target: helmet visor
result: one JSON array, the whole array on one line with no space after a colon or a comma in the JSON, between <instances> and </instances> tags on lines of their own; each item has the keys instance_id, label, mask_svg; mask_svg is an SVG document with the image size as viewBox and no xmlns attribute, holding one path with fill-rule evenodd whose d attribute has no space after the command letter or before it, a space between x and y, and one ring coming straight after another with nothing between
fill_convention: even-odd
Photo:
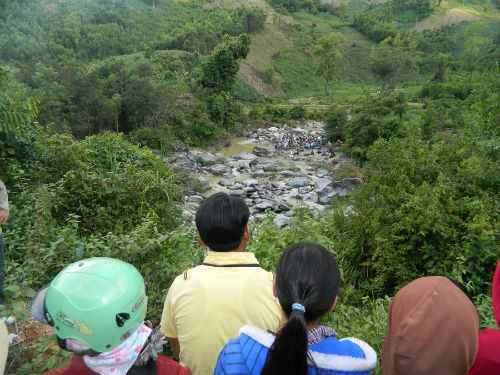
<instances>
[{"instance_id":1,"label":"helmet visor","mask_svg":"<svg viewBox=\"0 0 500 375\"><path fill-rule=\"evenodd\" d=\"M45 297L48 289L50 285L50 283L40 289L35 295L32 299L30 305L30 312L34 319L44 324L51 324L51 318L47 319L47 312L45 308Z\"/></svg>"}]
</instances>

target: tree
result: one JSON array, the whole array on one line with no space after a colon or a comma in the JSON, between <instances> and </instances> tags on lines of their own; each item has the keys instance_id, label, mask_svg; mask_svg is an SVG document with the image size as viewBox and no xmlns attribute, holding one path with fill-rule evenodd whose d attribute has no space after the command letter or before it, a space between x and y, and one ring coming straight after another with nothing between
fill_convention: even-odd
<instances>
[{"instance_id":1,"label":"tree","mask_svg":"<svg viewBox=\"0 0 500 375\"><path fill-rule=\"evenodd\" d=\"M233 125L240 110L240 106L236 103L232 94L235 81L239 68L237 60L246 57L249 51L250 40L247 34L241 34L237 38L225 35L222 42L214 50L201 65L201 72L199 82L204 89L204 94L208 109L210 113L212 121L227 126Z\"/></svg>"},{"instance_id":2,"label":"tree","mask_svg":"<svg viewBox=\"0 0 500 375\"><path fill-rule=\"evenodd\" d=\"M5 83L7 80L8 71L6 67L0 66L0 136L2 137L24 132L35 119L38 112L36 103L29 101L19 102L10 97L5 87ZM0 145L3 145L2 140L0 137Z\"/></svg>"},{"instance_id":3,"label":"tree","mask_svg":"<svg viewBox=\"0 0 500 375\"><path fill-rule=\"evenodd\" d=\"M393 37L389 37L383 40L378 47L373 47L370 56L370 65L372 72L378 76L382 81L382 88L385 92L386 89L394 90L399 80L399 76L403 68L413 66L415 63L415 58L419 56L416 54L415 45L413 41L402 39L401 34L397 34Z\"/></svg>"},{"instance_id":4,"label":"tree","mask_svg":"<svg viewBox=\"0 0 500 375\"><path fill-rule=\"evenodd\" d=\"M325 96L328 96L328 83L337 76L338 65L342 58L343 57L341 47L343 40L342 36L336 33L333 33L329 36L320 38L317 45L313 48L313 54L316 58L318 65L316 71L316 75L324 77L326 81L325 86Z\"/></svg>"},{"instance_id":5,"label":"tree","mask_svg":"<svg viewBox=\"0 0 500 375\"><path fill-rule=\"evenodd\" d=\"M479 63L481 59L485 54L487 50L491 48L492 44L490 40L482 36L481 35L481 29L479 25L471 25L467 28L466 33L467 39L464 45L465 48L461 56L462 65L466 70L469 73L468 78L468 82L470 83L472 79L472 74L474 70L478 69Z\"/></svg>"},{"instance_id":6,"label":"tree","mask_svg":"<svg viewBox=\"0 0 500 375\"><path fill-rule=\"evenodd\" d=\"M223 41L219 44L201 65L201 73L200 82L203 87L217 93L225 91L229 92L232 91L239 67L236 60L246 58L249 51L250 40L247 34L242 34L237 37L232 37L226 34L223 38Z\"/></svg>"}]
</instances>

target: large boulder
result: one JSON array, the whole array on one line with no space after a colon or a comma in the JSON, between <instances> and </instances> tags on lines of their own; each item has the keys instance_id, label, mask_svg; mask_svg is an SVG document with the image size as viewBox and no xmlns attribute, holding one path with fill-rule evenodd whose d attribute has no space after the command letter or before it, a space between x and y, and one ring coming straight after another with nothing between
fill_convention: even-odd
<instances>
[{"instance_id":1,"label":"large boulder","mask_svg":"<svg viewBox=\"0 0 500 375\"><path fill-rule=\"evenodd\" d=\"M168 165L168 167L180 172L184 171L193 174L197 173L198 167L196 161L193 156L190 152L184 152L177 157L172 163Z\"/></svg>"},{"instance_id":2,"label":"large boulder","mask_svg":"<svg viewBox=\"0 0 500 375\"><path fill-rule=\"evenodd\" d=\"M257 159L257 156L247 152L241 152L231 156L231 158L235 159L236 160L247 160L251 161Z\"/></svg>"},{"instance_id":3,"label":"large boulder","mask_svg":"<svg viewBox=\"0 0 500 375\"><path fill-rule=\"evenodd\" d=\"M346 196L355 188L362 184L362 180L359 178L346 178L339 181L333 181L330 185L335 192L336 192L338 196Z\"/></svg>"},{"instance_id":4,"label":"large boulder","mask_svg":"<svg viewBox=\"0 0 500 375\"><path fill-rule=\"evenodd\" d=\"M217 157L209 153L196 151L193 151L193 156L195 160L199 163L204 166L212 165L217 163Z\"/></svg>"},{"instance_id":5,"label":"large boulder","mask_svg":"<svg viewBox=\"0 0 500 375\"><path fill-rule=\"evenodd\" d=\"M277 172L281 170L282 168L277 164L273 162L270 162L263 165L263 167L264 171Z\"/></svg>"},{"instance_id":6,"label":"large boulder","mask_svg":"<svg viewBox=\"0 0 500 375\"><path fill-rule=\"evenodd\" d=\"M294 188L296 188L304 186L309 185L309 181L308 178L304 177L297 177L290 180L285 184L288 186Z\"/></svg>"},{"instance_id":7,"label":"large boulder","mask_svg":"<svg viewBox=\"0 0 500 375\"><path fill-rule=\"evenodd\" d=\"M222 175L225 173L229 173L231 172L231 168L226 165L222 164L215 164L210 167L211 174L212 173L215 175Z\"/></svg>"},{"instance_id":8,"label":"large boulder","mask_svg":"<svg viewBox=\"0 0 500 375\"><path fill-rule=\"evenodd\" d=\"M332 181L328 179L318 179L315 183L315 187L316 191L321 192L325 187L329 185Z\"/></svg>"},{"instance_id":9,"label":"large boulder","mask_svg":"<svg viewBox=\"0 0 500 375\"><path fill-rule=\"evenodd\" d=\"M259 146L255 146L252 152L254 154L261 157L267 157L271 154L269 150L265 148Z\"/></svg>"},{"instance_id":10,"label":"large boulder","mask_svg":"<svg viewBox=\"0 0 500 375\"><path fill-rule=\"evenodd\" d=\"M326 203L335 197L339 197L348 196L352 190L361 184L362 180L358 178L348 178L338 181L334 181L329 184L325 187L319 192L319 203Z\"/></svg>"}]
</instances>

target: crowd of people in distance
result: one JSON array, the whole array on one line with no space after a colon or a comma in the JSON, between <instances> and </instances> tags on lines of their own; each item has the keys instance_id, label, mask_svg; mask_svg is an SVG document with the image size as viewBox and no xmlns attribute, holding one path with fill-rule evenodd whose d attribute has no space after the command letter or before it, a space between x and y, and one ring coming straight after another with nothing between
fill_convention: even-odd
<instances>
[{"instance_id":1,"label":"crowd of people in distance","mask_svg":"<svg viewBox=\"0 0 500 375\"><path fill-rule=\"evenodd\" d=\"M325 146L324 141L324 137L316 133L312 134L297 134L290 132L283 134L274 136L272 139L275 149L279 150L281 149L290 150L290 155L292 156L296 153L307 152L305 151L313 152L320 154L324 156L329 156L331 155L330 151L322 148Z\"/></svg>"},{"instance_id":2,"label":"crowd of people in distance","mask_svg":"<svg viewBox=\"0 0 500 375\"><path fill-rule=\"evenodd\" d=\"M254 254L245 250L250 237L248 208L241 198L217 192L199 206L195 220L201 244L210 250L201 265L186 270L175 279L166 296L160 326L155 328L146 319L148 296L143 278L133 266L117 259L105 258L92 258L81 260L64 268L51 283L40 290L32 300L30 308L34 318L54 327L60 348L74 353L69 366L46 372L50 375L123 375L154 374L237 375L253 374L320 375L369 375L377 364L377 354L369 344L357 338L340 338L333 328L320 324L321 317L336 311L341 274L339 267L331 252L317 244L306 242L297 243L284 250L280 257L274 274L261 268ZM463 286L443 276L427 276L414 280L397 292L390 304L387 319L387 332L381 354L382 374L500 374L500 332L492 329L480 331L477 310ZM500 319L500 261L493 279L493 310L498 324ZM175 360L160 355L166 338L170 341Z\"/></svg>"}]
</instances>

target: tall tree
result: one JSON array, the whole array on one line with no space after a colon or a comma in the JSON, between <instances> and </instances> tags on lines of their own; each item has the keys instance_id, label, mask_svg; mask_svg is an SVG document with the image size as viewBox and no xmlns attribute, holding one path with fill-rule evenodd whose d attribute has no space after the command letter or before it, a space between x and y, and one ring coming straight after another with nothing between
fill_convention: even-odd
<instances>
[{"instance_id":1,"label":"tall tree","mask_svg":"<svg viewBox=\"0 0 500 375\"><path fill-rule=\"evenodd\" d=\"M206 59L201 65L201 72L199 82L204 89L204 93L208 109L210 113L212 121L227 127L233 125L240 110L240 106L236 103L232 94L235 81L239 68L237 60L245 58L249 51L250 40L247 34L242 34L237 37L232 37L228 35L224 36L222 41Z\"/></svg>"},{"instance_id":2,"label":"tall tree","mask_svg":"<svg viewBox=\"0 0 500 375\"><path fill-rule=\"evenodd\" d=\"M373 47L370 56L370 64L371 70L382 80L382 88L385 92L386 89L392 90L395 89L398 82L400 74L403 68L410 67L414 65L418 56L415 49L415 45L412 41L405 39L398 33L393 37L389 37L383 40L377 47Z\"/></svg>"},{"instance_id":3,"label":"tall tree","mask_svg":"<svg viewBox=\"0 0 500 375\"><path fill-rule=\"evenodd\" d=\"M341 35L337 33L333 33L328 36L321 37L313 50L313 55L316 57L317 63L316 75L325 77L325 96L328 96L328 86L330 81L336 77L339 63L342 59L342 45L343 39Z\"/></svg>"},{"instance_id":4,"label":"tall tree","mask_svg":"<svg viewBox=\"0 0 500 375\"><path fill-rule=\"evenodd\" d=\"M468 82L470 83L472 79L472 75L473 71L478 69L481 59L485 54L492 46L492 42L488 39L481 35L481 26L472 24L467 28L466 33L467 39L464 45L465 49L460 57L463 66L468 73Z\"/></svg>"}]
</instances>

